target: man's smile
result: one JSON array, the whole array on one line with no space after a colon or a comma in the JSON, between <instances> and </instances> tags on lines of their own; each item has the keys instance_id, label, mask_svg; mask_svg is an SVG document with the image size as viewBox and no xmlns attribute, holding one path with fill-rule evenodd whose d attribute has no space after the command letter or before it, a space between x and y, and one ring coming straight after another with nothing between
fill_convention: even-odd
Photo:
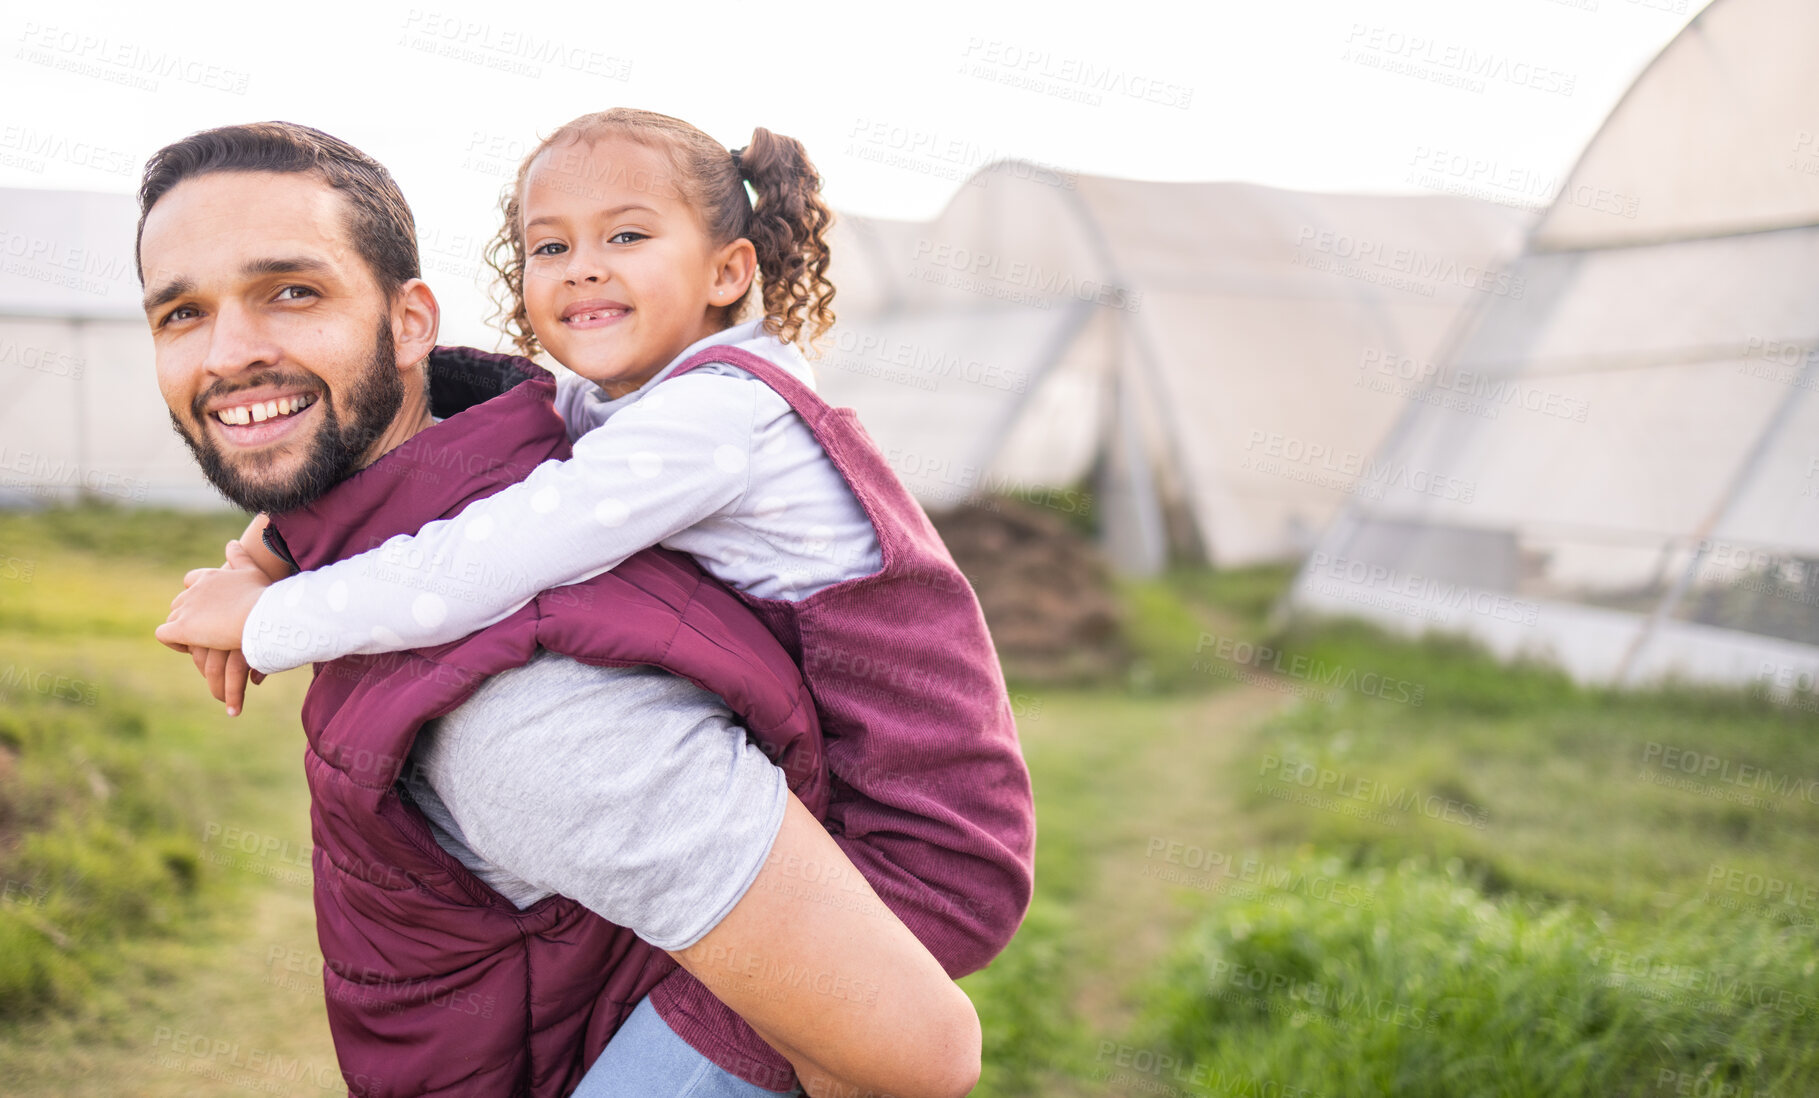
<instances>
[{"instance_id":1,"label":"man's smile","mask_svg":"<svg viewBox=\"0 0 1819 1098\"><path fill-rule=\"evenodd\" d=\"M238 447L257 447L275 442L293 433L303 419L314 418L306 414L319 403L320 397L314 393L295 393L278 396L256 393L234 395L218 402L206 415L216 434Z\"/></svg>"}]
</instances>

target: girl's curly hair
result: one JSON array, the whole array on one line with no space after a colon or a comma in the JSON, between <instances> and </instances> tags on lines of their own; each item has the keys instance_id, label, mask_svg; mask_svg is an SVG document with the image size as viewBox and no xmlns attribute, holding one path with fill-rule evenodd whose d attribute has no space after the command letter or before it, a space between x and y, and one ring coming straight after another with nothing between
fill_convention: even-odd
<instances>
[{"instance_id":1,"label":"girl's curly hair","mask_svg":"<svg viewBox=\"0 0 1819 1098\"><path fill-rule=\"evenodd\" d=\"M643 110L616 108L575 118L551 134L526 156L501 201L502 225L485 250L485 261L496 274L494 319L522 355L533 356L542 349L524 308L525 246L521 225L526 178L533 162L550 147L622 136L665 152L676 168L682 197L695 209L712 244L719 246L745 237L755 248L765 330L780 339L810 348L832 325L835 288L827 276L830 256L826 236L833 214L820 195L821 179L801 142L757 127L747 147L729 151L701 130L679 119ZM743 320L751 294L722 309L724 327ZM747 181L756 200L747 197Z\"/></svg>"}]
</instances>

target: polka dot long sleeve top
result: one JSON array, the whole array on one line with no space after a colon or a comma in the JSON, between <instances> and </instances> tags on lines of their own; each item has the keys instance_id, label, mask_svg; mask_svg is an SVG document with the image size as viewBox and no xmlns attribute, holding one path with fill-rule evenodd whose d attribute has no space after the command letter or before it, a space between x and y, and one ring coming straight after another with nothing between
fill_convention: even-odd
<instances>
[{"instance_id":1,"label":"polka dot long sleeve top","mask_svg":"<svg viewBox=\"0 0 1819 1098\"><path fill-rule=\"evenodd\" d=\"M704 367L670 381L672 368L708 346L733 345L760 355L813 386L812 370L795 348L763 333L757 320L715 334L687 348L641 389L615 400L572 374L558 381L557 403L575 446L570 460L543 462L521 481L473 503L452 519L438 520L356 556L276 582L263 593L245 626L242 649L250 666L266 674L349 655L406 650L450 642L508 617L540 591L589 579L652 544L691 554L716 579L757 597L797 600L840 581L877 572L882 560L875 532L846 483L801 419L769 387L733 366Z\"/></svg>"}]
</instances>

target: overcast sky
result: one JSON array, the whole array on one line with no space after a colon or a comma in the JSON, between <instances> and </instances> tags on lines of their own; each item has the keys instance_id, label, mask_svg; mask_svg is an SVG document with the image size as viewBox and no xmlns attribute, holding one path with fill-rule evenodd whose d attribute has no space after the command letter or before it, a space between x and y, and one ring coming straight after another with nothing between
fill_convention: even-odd
<instances>
[{"instance_id":1,"label":"overcast sky","mask_svg":"<svg viewBox=\"0 0 1819 1098\"><path fill-rule=\"evenodd\" d=\"M145 156L164 143L206 126L274 117L308 123L350 140L392 168L418 216L432 285L444 302L444 341L493 345L477 274L467 278L478 243L494 231L498 191L536 136L579 114L621 104L682 116L731 145L743 145L756 124L803 139L824 174L828 196L838 210L899 218L931 217L969 172L998 157L1022 157L1071 171L1160 180L1242 180L1317 191L1407 192L1483 179L1525 179L1524 191L1489 197L1544 202L1634 76L1703 5L1703 0L1126 0L1107 4L929 0L916 4L798 3L486 4L465 0L257 5L245 3L24 3L0 16L0 185L131 192Z\"/></svg>"}]
</instances>

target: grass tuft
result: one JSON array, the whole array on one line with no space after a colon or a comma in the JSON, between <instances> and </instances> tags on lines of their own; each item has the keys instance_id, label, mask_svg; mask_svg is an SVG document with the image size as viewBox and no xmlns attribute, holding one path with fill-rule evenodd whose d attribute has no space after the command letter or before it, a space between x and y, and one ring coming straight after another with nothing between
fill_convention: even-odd
<instances>
[{"instance_id":1,"label":"grass tuft","mask_svg":"<svg viewBox=\"0 0 1819 1098\"><path fill-rule=\"evenodd\" d=\"M1810 1040L1819 1010L1819 932L1715 917L1709 910L1687 907L1653 928L1613 927L1577 904L1547 905L1487 895L1458 861L1442 868L1411 860L1389 869L1333 872L1333 866L1302 860L1292 870L1323 883L1224 906L1198 926L1172 959L1151 995L1147 1037L1173 1061L1162 1082L1201 1088L1215 1080L1269 1081L1286 1093L1557 1098L1561 1095L1713 1093L1737 1096L1806 1092L1792 1084L1819 1078L1819 1043Z\"/></svg>"}]
</instances>

